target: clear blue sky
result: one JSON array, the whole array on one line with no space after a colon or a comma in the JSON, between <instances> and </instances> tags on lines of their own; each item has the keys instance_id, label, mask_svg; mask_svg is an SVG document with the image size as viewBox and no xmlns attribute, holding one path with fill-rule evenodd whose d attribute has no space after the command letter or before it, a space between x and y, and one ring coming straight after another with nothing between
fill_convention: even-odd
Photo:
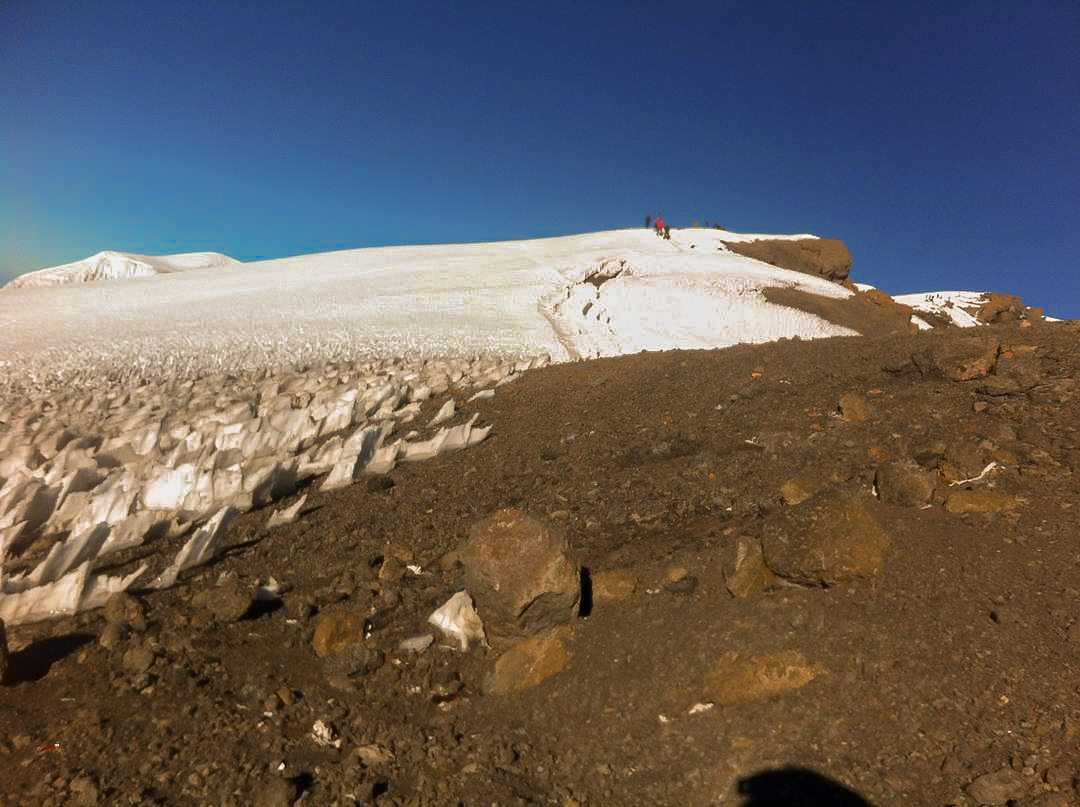
<instances>
[{"instance_id":1,"label":"clear blue sky","mask_svg":"<svg viewBox=\"0 0 1080 807\"><path fill-rule=\"evenodd\" d=\"M657 210L674 226L707 220L737 231L808 232L843 238L854 256L853 277L892 292L952 288L1011 291L1059 316L1080 317L1080 4L1076 0L888 2L505 2L279 2L128 0L1 0L0 5L0 283L29 270L76 260L106 248L150 254L214 249L244 260L380 244L511 239L631 226Z\"/></svg>"}]
</instances>

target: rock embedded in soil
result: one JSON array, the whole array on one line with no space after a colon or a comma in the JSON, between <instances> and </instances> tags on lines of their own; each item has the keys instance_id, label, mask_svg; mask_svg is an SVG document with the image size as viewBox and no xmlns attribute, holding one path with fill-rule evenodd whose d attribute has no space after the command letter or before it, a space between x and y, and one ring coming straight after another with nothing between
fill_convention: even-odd
<instances>
[{"instance_id":1,"label":"rock embedded in soil","mask_svg":"<svg viewBox=\"0 0 1080 807\"><path fill-rule=\"evenodd\" d=\"M809 662L798 652L791 649L769 653L745 655L730 651L713 663L707 672L704 695L705 699L720 705L730 705L746 703L783 696L802 687L824 672L824 668L819 664Z\"/></svg>"},{"instance_id":2,"label":"rock embedded in soil","mask_svg":"<svg viewBox=\"0 0 1080 807\"><path fill-rule=\"evenodd\" d=\"M871 415L869 406L865 396L855 393L846 393L839 397L838 410L841 416L845 421L854 422L864 422L869 419Z\"/></svg>"},{"instance_id":3,"label":"rock embedded in soil","mask_svg":"<svg viewBox=\"0 0 1080 807\"><path fill-rule=\"evenodd\" d=\"M940 480L939 473L924 469L912 460L884 462L876 471L875 482L880 500L884 503L907 507L918 507L930 501Z\"/></svg>"},{"instance_id":4,"label":"rock embedded in soil","mask_svg":"<svg viewBox=\"0 0 1080 807\"><path fill-rule=\"evenodd\" d=\"M464 551L465 583L488 632L496 634L536 634L556 625L568 623L575 618L580 600L580 575L565 534L557 525L542 521L516 509L504 509L474 525Z\"/></svg>"},{"instance_id":5,"label":"rock embedded in soil","mask_svg":"<svg viewBox=\"0 0 1080 807\"><path fill-rule=\"evenodd\" d=\"M1019 505L1014 497L993 490L960 490L949 494L945 502L945 509L951 513L991 513L1014 509Z\"/></svg>"},{"instance_id":6,"label":"rock embedded in soil","mask_svg":"<svg viewBox=\"0 0 1080 807\"><path fill-rule=\"evenodd\" d=\"M640 587L640 581L636 572L631 569L614 569L598 572L591 576L591 595L593 605L601 605L626 599L632 596Z\"/></svg>"},{"instance_id":7,"label":"rock embedded in soil","mask_svg":"<svg viewBox=\"0 0 1080 807\"><path fill-rule=\"evenodd\" d=\"M495 664L494 669L485 680L485 692L494 695L505 695L534 687L562 670L570 659L563 640L557 632L551 632L544 636L528 639L514 646L501 655Z\"/></svg>"},{"instance_id":8,"label":"rock embedded in soil","mask_svg":"<svg viewBox=\"0 0 1080 807\"><path fill-rule=\"evenodd\" d=\"M778 511L765 525L762 538L762 546L765 564L778 576L807 585L827 585L870 577L879 573L883 566L885 555L891 543L890 537L880 524L876 515L880 504L868 495L857 492L832 490L820 495L802 505Z\"/></svg>"},{"instance_id":9,"label":"rock embedded in soil","mask_svg":"<svg viewBox=\"0 0 1080 807\"><path fill-rule=\"evenodd\" d=\"M916 365L923 374L940 376L949 380L958 382L979 379L988 375L994 367L1000 348L1000 341L992 335L986 334L975 335L936 341L928 349L916 353L913 358Z\"/></svg>"},{"instance_id":10,"label":"rock embedded in soil","mask_svg":"<svg viewBox=\"0 0 1080 807\"><path fill-rule=\"evenodd\" d=\"M1008 768L1003 768L998 771L978 777L969 784L966 789L967 794L979 805L1003 805L1014 799L1021 798L1026 792L1026 787L1020 774Z\"/></svg>"},{"instance_id":11,"label":"rock embedded in soil","mask_svg":"<svg viewBox=\"0 0 1080 807\"><path fill-rule=\"evenodd\" d=\"M724 585L731 595L740 599L748 598L761 591L775 581L776 577L765 563L761 545L757 540L746 536L739 536L725 553L724 564Z\"/></svg>"}]
</instances>

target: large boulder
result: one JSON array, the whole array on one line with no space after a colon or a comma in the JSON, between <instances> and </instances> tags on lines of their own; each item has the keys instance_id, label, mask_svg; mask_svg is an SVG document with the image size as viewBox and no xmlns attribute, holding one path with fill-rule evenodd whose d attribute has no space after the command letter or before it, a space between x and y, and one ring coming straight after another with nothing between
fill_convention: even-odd
<instances>
[{"instance_id":1,"label":"large boulder","mask_svg":"<svg viewBox=\"0 0 1080 807\"><path fill-rule=\"evenodd\" d=\"M848 276L851 264L851 256L843 242L836 239L809 238L805 239L761 239L747 242L723 241L724 245L733 252L765 262L778 267L815 275L837 282L843 282Z\"/></svg>"},{"instance_id":2,"label":"large boulder","mask_svg":"<svg viewBox=\"0 0 1080 807\"><path fill-rule=\"evenodd\" d=\"M826 585L874 576L881 570L891 539L879 523L876 512L881 506L874 497L855 491L830 490L796 507L780 509L765 525L762 536L762 546L765 563L778 576L803 584Z\"/></svg>"},{"instance_id":3,"label":"large boulder","mask_svg":"<svg viewBox=\"0 0 1080 807\"><path fill-rule=\"evenodd\" d=\"M982 378L990 374L996 364L1000 350L1000 341L991 334L977 334L970 336L959 337L936 341L928 348L913 354L914 363L924 375L943 377L949 380L959 382Z\"/></svg>"},{"instance_id":4,"label":"large boulder","mask_svg":"<svg viewBox=\"0 0 1080 807\"><path fill-rule=\"evenodd\" d=\"M504 509L475 524L464 551L465 583L488 633L508 636L538 633L553 626L570 622L576 616L581 593L579 569L573 559L567 537L556 525L539 520L517 509Z\"/></svg>"}]
</instances>

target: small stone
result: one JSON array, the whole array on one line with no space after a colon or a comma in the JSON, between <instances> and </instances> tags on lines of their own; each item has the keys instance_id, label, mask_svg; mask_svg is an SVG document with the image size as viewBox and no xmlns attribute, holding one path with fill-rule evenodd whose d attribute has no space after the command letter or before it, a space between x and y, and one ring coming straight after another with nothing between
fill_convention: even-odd
<instances>
[{"instance_id":1,"label":"small stone","mask_svg":"<svg viewBox=\"0 0 1080 807\"><path fill-rule=\"evenodd\" d=\"M334 677L344 677L348 678L367 674L378 668L383 663L383 656L381 652L367 647L360 643L355 643L342 648L327 658L327 673Z\"/></svg>"},{"instance_id":2,"label":"small stone","mask_svg":"<svg viewBox=\"0 0 1080 807\"><path fill-rule=\"evenodd\" d=\"M931 375L937 375L956 382L972 380L984 377L990 373L997 359L1000 343L997 339L990 335L978 334L970 337L955 337L938 342L929 349L915 354L913 359L920 372Z\"/></svg>"},{"instance_id":3,"label":"small stone","mask_svg":"<svg viewBox=\"0 0 1080 807\"><path fill-rule=\"evenodd\" d=\"M138 674L147 672L155 662L155 657L152 651L145 647L137 647L130 649L124 653L123 660L123 666L131 672Z\"/></svg>"},{"instance_id":4,"label":"small stone","mask_svg":"<svg viewBox=\"0 0 1080 807\"><path fill-rule=\"evenodd\" d=\"M686 568L682 566L671 566L666 569L664 575L664 581L665 585L678 583L688 576L688 572Z\"/></svg>"},{"instance_id":5,"label":"small stone","mask_svg":"<svg viewBox=\"0 0 1080 807\"><path fill-rule=\"evenodd\" d=\"M318 621L312 641L313 648L317 656L325 658L350 645L361 642L365 639L364 632L365 616L357 612L346 610L336 610L322 615Z\"/></svg>"},{"instance_id":6,"label":"small stone","mask_svg":"<svg viewBox=\"0 0 1080 807\"><path fill-rule=\"evenodd\" d=\"M875 482L880 500L884 503L908 507L917 507L929 502L940 478L936 471L926 470L913 461L885 462L878 469L875 475Z\"/></svg>"},{"instance_id":7,"label":"small stone","mask_svg":"<svg viewBox=\"0 0 1080 807\"><path fill-rule=\"evenodd\" d=\"M74 805L74 807L93 807L99 803L100 793L97 785L87 774L82 774L73 779L69 786L70 790L74 794L74 798L68 803Z\"/></svg>"},{"instance_id":8,"label":"small stone","mask_svg":"<svg viewBox=\"0 0 1080 807\"><path fill-rule=\"evenodd\" d=\"M142 600L127 592L119 592L112 595L106 603L104 610L105 619L109 622L115 622L129 626L138 633L146 630L146 605Z\"/></svg>"},{"instance_id":9,"label":"small stone","mask_svg":"<svg viewBox=\"0 0 1080 807\"><path fill-rule=\"evenodd\" d=\"M1021 776L1010 768L1003 768L997 772L980 776L967 786L966 793L980 805L1004 805L1011 799L1021 798L1026 791Z\"/></svg>"},{"instance_id":10,"label":"small stone","mask_svg":"<svg viewBox=\"0 0 1080 807\"><path fill-rule=\"evenodd\" d=\"M236 622L244 617L250 610L253 599L253 593L235 577L231 577L224 584L212 587L198 593L192 599L192 605L209 611L217 621L224 623Z\"/></svg>"},{"instance_id":11,"label":"small stone","mask_svg":"<svg viewBox=\"0 0 1080 807\"><path fill-rule=\"evenodd\" d=\"M800 504L811 498L813 494L812 488L804 480L794 479L790 479L782 485L780 490L781 496L785 504L792 506Z\"/></svg>"},{"instance_id":12,"label":"small stone","mask_svg":"<svg viewBox=\"0 0 1080 807\"><path fill-rule=\"evenodd\" d=\"M98 639L99 644L107 650L111 651L117 648L123 641L125 637L125 629L122 623L116 622L109 622L101 632Z\"/></svg>"}]
</instances>

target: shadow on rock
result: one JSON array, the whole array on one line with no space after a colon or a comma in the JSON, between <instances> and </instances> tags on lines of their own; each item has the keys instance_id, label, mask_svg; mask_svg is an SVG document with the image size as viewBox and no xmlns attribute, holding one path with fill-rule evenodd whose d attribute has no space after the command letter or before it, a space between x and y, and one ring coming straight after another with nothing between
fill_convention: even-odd
<instances>
[{"instance_id":1,"label":"shadow on rock","mask_svg":"<svg viewBox=\"0 0 1080 807\"><path fill-rule=\"evenodd\" d=\"M739 793L747 798L741 803L741 807L874 807L871 803L837 782L810 770L797 768L782 768L760 772L739 781Z\"/></svg>"},{"instance_id":2,"label":"shadow on rock","mask_svg":"<svg viewBox=\"0 0 1080 807\"><path fill-rule=\"evenodd\" d=\"M4 685L15 685L20 683L37 681L46 676L53 664L63 659L83 646L95 640L95 635L86 633L73 633L62 636L51 637L36 641L21 650L10 654L7 670L3 681Z\"/></svg>"}]
</instances>

